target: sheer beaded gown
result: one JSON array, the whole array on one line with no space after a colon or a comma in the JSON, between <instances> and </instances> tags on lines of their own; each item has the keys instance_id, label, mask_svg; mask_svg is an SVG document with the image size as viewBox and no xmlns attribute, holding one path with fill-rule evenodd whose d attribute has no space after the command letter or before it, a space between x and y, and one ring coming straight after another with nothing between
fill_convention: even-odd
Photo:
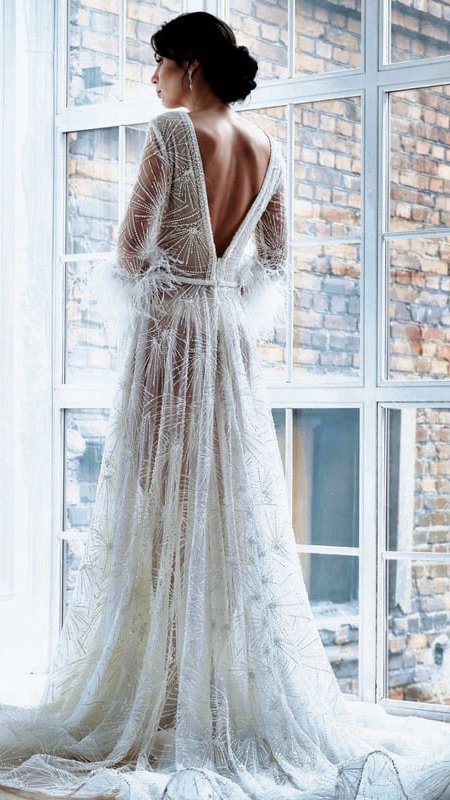
<instances>
[{"instance_id":1,"label":"sheer beaded gown","mask_svg":"<svg viewBox=\"0 0 450 800\"><path fill-rule=\"evenodd\" d=\"M111 279L115 295L125 295L129 314L118 382L102 462L92 524L73 599L64 624L41 703L37 708L0 707L0 788L24 795L200 800L226 798L230 800L380 800L436 800L450 797L450 726L439 722L390 716L376 705L349 699L340 692L312 616L296 552L285 491L283 470L256 347L275 297L282 298L286 261L283 160L274 139L263 185L223 256L216 256L201 155L192 120L185 110L164 112L149 124L137 180L122 224Z\"/></svg>"}]
</instances>

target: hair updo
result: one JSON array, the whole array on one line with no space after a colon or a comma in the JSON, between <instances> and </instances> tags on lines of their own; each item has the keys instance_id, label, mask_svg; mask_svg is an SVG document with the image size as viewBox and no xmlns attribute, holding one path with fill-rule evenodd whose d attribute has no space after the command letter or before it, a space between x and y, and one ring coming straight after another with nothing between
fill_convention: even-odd
<instances>
[{"instance_id":1,"label":"hair updo","mask_svg":"<svg viewBox=\"0 0 450 800\"><path fill-rule=\"evenodd\" d=\"M237 45L234 33L228 24L208 12L183 13L166 23L151 36L151 44L155 52L161 56L174 60L180 65L185 61L191 62L197 58L202 68L203 75L212 90L223 102L228 103L243 100L256 86L255 77L258 67L257 61L252 57L246 47Z\"/></svg>"}]
</instances>

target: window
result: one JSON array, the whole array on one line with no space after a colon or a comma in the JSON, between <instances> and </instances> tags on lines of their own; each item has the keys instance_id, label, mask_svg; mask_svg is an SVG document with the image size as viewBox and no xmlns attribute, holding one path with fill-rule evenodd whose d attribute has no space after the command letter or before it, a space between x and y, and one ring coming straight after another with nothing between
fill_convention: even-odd
<instances>
[{"instance_id":1,"label":"window","mask_svg":"<svg viewBox=\"0 0 450 800\"><path fill-rule=\"evenodd\" d=\"M282 454L299 555L320 633L342 688L400 711L412 701L419 712L438 715L450 699L450 427L449 199L450 11L448 0L394 0L376 4L357 0L247 0L206 5L207 9L230 20L241 43L248 45L260 61L260 84L240 111L279 139L287 159L290 230L289 304L274 341L260 346ZM53 587L60 614L67 603L87 531L114 378L115 356L87 290L87 277L111 251L138 162L148 118L161 111L149 85L152 68L149 36L161 22L180 11L199 9L199 2L87 2L69 3L68 14L58 19L61 31L67 31L67 52L60 51L61 83L57 116L57 193L64 201L57 204L55 410L55 456L61 481L56 481L58 530L54 531L54 548L62 567Z\"/></svg>"}]
</instances>

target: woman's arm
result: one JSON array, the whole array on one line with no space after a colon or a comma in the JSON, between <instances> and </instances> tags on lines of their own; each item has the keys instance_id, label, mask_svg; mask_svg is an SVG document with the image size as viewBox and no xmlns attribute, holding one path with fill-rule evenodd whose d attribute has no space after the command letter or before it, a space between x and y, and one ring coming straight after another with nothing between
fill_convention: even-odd
<instances>
[{"instance_id":1,"label":"woman's arm","mask_svg":"<svg viewBox=\"0 0 450 800\"><path fill-rule=\"evenodd\" d=\"M287 217L285 199L285 176L283 170L277 185L264 211L255 228L255 237L256 253L250 261L249 269L244 274L241 285L241 290L246 312L247 324L259 340L270 341L274 336L276 324L283 320L287 289L286 280L288 257Z\"/></svg>"},{"instance_id":2,"label":"woman's arm","mask_svg":"<svg viewBox=\"0 0 450 800\"><path fill-rule=\"evenodd\" d=\"M287 219L285 197L285 178L282 172L278 184L268 204L255 228L255 238L258 266L264 270L269 278L278 279L284 277L287 267L287 254L288 250L287 239Z\"/></svg>"},{"instance_id":3,"label":"woman's arm","mask_svg":"<svg viewBox=\"0 0 450 800\"><path fill-rule=\"evenodd\" d=\"M124 217L119 228L117 244L117 263L118 267L135 276L142 274L148 267L148 255L152 240L157 232L160 216L163 210L169 179L169 162L165 145L160 132L154 124L150 123L147 132L146 139L140 161L138 173Z\"/></svg>"}]
</instances>

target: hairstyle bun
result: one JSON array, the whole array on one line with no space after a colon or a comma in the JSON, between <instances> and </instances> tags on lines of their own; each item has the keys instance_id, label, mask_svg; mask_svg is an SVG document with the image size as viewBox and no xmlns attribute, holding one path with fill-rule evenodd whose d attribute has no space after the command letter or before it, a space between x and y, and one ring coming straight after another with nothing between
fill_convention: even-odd
<instances>
[{"instance_id":1,"label":"hairstyle bun","mask_svg":"<svg viewBox=\"0 0 450 800\"><path fill-rule=\"evenodd\" d=\"M248 95L256 86L255 78L258 67L257 61L251 56L247 47L243 45L234 45L231 49L229 60L224 66L223 71L223 90L228 96L228 102L233 102L239 100L244 100Z\"/></svg>"},{"instance_id":2,"label":"hairstyle bun","mask_svg":"<svg viewBox=\"0 0 450 800\"><path fill-rule=\"evenodd\" d=\"M151 38L153 49L160 54L174 60L179 64L197 59L200 63L204 77L215 94L225 103L230 103L244 100L256 86L255 78L258 68L257 60L251 56L247 47L243 45L237 45L234 33L228 24L208 12L191 12L179 15L163 25Z\"/></svg>"}]
</instances>

